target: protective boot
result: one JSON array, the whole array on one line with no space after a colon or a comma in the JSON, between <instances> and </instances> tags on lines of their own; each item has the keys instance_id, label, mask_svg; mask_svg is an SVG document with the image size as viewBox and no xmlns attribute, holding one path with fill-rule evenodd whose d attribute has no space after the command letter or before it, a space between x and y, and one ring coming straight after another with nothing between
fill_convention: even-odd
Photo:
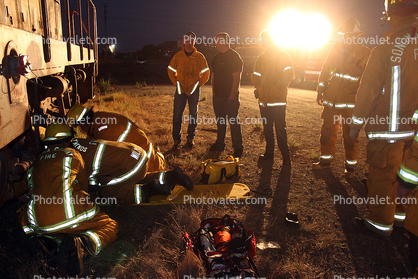
<instances>
[{"instance_id":1,"label":"protective boot","mask_svg":"<svg viewBox=\"0 0 418 279\"><path fill-rule=\"evenodd\" d=\"M142 186L141 185L142 197L142 202L149 202L149 198L156 195L170 195L173 187L168 183L161 184L156 180L154 179L153 181Z\"/></svg>"},{"instance_id":2,"label":"protective boot","mask_svg":"<svg viewBox=\"0 0 418 279\"><path fill-rule=\"evenodd\" d=\"M174 184L173 189L176 184L177 184L182 186L188 190L190 191L193 190L194 184L193 186L193 182L189 176L183 173L183 171L178 167L175 168L175 169L169 172L170 176L171 183L169 184L173 185L174 182Z\"/></svg>"},{"instance_id":3,"label":"protective boot","mask_svg":"<svg viewBox=\"0 0 418 279\"><path fill-rule=\"evenodd\" d=\"M77 276L83 271L84 267L84 262L88 254L88 250L83 242L91 242L87 237L83 237L84 241L80 237L76 237L66 236L59 249L60 259L62 262L63 260L66 262L66 273L70 276ZM66 261L64 260L67 255Z\"/></svg>"}]
</instances>

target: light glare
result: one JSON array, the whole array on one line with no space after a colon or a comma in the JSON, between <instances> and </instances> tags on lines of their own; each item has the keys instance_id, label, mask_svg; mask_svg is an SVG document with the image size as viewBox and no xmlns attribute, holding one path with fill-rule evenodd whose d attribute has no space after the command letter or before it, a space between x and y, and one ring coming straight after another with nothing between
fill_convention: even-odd
<instances>
[{"instance_id":1,"label":"light glare","mask_svg":"<svg viewBox=\"0 0 418 279\"><path fill-rule=\"evenodd\" d=\"M330 37L332 29L329 21L326 16L316 13L305 14L295 10L285 10L276 15L272 20L270 24L269 29L275 41L275 44L284 48L298 48L312 50L320 48L325 45Z\"/></svg>"}]
</instances>

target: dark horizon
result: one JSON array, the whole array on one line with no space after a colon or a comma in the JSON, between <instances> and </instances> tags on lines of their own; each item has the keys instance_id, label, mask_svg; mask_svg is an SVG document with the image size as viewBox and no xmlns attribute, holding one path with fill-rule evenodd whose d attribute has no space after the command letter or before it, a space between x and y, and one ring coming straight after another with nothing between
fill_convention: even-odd
<instances>
[{"instance_id":1,"label":"dark horizon","mask_svg":"<svg viewBox=\"0 0 418 279\"><path fill-rule=\"evenodd\" d=\"M107 37L117 37L116 52L141 50L147 43L156 45L168 41L174 41L190 30L194 31L198 37L212 37L221 32L227 32L233 37L248 38L257 38L260 31L267 27L272 17L281 10L287 8L292 8L308 12L317 12L325 14L331 22L335 31L350 17L356 18L360 23L366 37L382 36L386 31L390 30L388 23L385 27L380 26L380 19L384 9L383 0L348 0L344 1L326 0L289 0L275 1L269 0L261 1L247 0L249 1L231 0L227 1L215 0L209 1L197 0L169 1L165 0L145 1L131 1L123 0L117 1L95 0L98 18L98 37L104 37L104 4L107 4Z\"/></svg>"}]
</instances>

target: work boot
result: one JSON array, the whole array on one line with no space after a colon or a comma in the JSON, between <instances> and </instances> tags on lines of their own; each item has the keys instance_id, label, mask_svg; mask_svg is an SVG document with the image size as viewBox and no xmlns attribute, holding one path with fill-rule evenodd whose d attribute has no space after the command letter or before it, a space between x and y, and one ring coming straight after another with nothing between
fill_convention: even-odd
<instances>
[{"instance_id":1,"label":"work boot","mask_svg":"<svg viewBox=\"0 0 418 279\"><path fill-rule=\"evenodd\" d=\"M234 152L232 156L235 158L241 158L243 154L243 148L236 148L235 147Z\"/></svg>"},{"instance_id":2,"label":"work boot","mask_svg":"<svg viewBox=\"0 0 418 279\"><path fill-rule=\"evenodd\" d=\"M180 142L174 142L174 143L172 147L172 151L179 151L179 148Z\"/></svg>"},{"instance_id":3,"label":"work boot","mask_svg":"<svg viewBox=\"0 0 418 279\"><path fill-rule=\"evenodd\" d=\"M272 160L274 159L274 153L263 153L265 154L261 154L259 157L260 160L265 160L263 161Z\"/></svg>"},{"instance_id":4,"label":"work boot","mask_svg":"<svg viewBox=\"0 0 418 279\"><path fill-rule=\"evenodd\" d=\"M319 162L313 163L312 168L314 170L319 170L326 169L330 168L330 164L332 163L320 161Z\"/></svg>"},{"instance_id":5,"label":"work boot","mask_svg":"<svg viewBox=\"0 0 418 279\"><path fill-rule=\"evenodd\" d=\"M388 233L383 233L383 232L380 234L368 228L367 221L366 223L365 219L359 217L355 217L352 222L352 227L357 230L357 231L372 237L380 239L386 239L390 236L391 232L391 231Z\"/></svg>"},{"instance_id":6,"label":"work boot","mask_svg":"<svg viewBox=\"0 0 418 279\"><path fill-rule=\"evenodd\" d=\"M88 256L88 252L86 251L85 246L83 242L80 237L76 237L66 236L59 249L59 253L62 255L67 254L66 269L68 276L77 276L83 271L84 267L84 262L87 256Z\"/></svg>"},{"instance_id":7,"label":"work boot","mask_svg":"<svg viewBox=\"0 0 418 279\"><path fill-rule=\"evenodd\" d=\"M167 196L171 194L171 190L175 187L171 187L169 183L160 184L157 180L154 179L153 181L142 186L141 187L141 191L142 195L141 202L149 202L149 198L153 196L160 195L165 195Z\"/></svg>"},{"instance_id":8,"label":"work boot","mask_svg":"<svg viewBox=\"0 0 418 279\"><path fill-rule=\"evenodd\" d=\"M211 145L209 149L210 151L223 152L225 147L225 144L220 144L216 142L215 143Z\"/></svg>"},{"instance_id":9,"label":"work boot","mask_svg":"<svg viewBox=\"0 0 418 279\"><path fill-rule=\"evenodd\" d=\"M31 238L27 240L26 245L28 252L34 257L39 257L39 253L43 255L44 256L46 260L46 264L50 267L57 268L58 264L53 255L54 254L55 254L58 248L58 244L56 242L51 239L43 237L31 237Z\"/></svg>"},{"instance_id":10,"label":"work boot","mask_svg":"<svg viewBox=\"0 0 418 279\"><path fill-rule=\"evenodd\" d=\"M191 139L187 139L187 141L185 147L187 149L193 149L195 146L195 144L193 140Z\"/></svg>"},{"instance_id":11,"label":"work boot","mask_svg":"<svg viewBox=\"0 0 418 279\"><path fill-rule=\"evenodd\" d=\"M183 171L178 167L175 168L175 169L170 172L175 183L176 184L178 184L190 191L193 190L193 182L189 176L183 173Z\"/></svg>"}]
</instances>

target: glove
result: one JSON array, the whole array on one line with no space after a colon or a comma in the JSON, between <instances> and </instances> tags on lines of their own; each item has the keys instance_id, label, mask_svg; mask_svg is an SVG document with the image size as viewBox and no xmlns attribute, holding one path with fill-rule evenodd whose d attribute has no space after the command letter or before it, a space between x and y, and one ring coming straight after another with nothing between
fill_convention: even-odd
<instances>
[{"instance_id":1,"label":"glove","mask_svg":"<svg viewBox=\"0 0 418 279\"><path fill-rule=\"evenodd\" d=\"M254 95L257 100L259 98L259 94L258 89L255 89L254 91Z\"/></svg>"},{"instance_id":2,"label":"glove","mask_svg":"<svg viewBox=\"0 0 418 279\"><path fill-rule=\"evenodd\" d=\"M349 135L353 140L353 141L357 143L358 142L358 138L360 131L361 130L350 129L350 131Z\"/></svg>"},{"instance_id":3,"label":"glove","mask_svg":"<svg viewBox=\"0 0 418 279\"><path fill-rule=\"evenodd\" d=\"M323 94L318 92L317 95L317 101L318 105L321 105L322 107L323 103Z\"/></svg>"}]
</instances>

